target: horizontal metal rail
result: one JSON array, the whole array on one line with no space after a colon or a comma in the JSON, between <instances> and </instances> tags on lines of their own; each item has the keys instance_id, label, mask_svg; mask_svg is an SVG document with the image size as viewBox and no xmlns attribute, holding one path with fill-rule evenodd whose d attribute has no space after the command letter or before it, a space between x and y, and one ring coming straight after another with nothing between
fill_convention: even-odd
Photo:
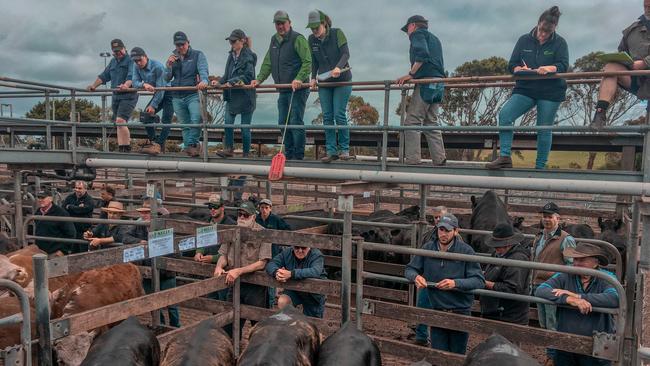
<instances>
[{"instance_id":1,"label":"horizontal metal rail","mask_svg":"<svg viewBox=\"0 0 650 366\"><path fill-rule=\"evenodd\" d=\"M4 279L0 279L0 289L5 288L15 294L20 303L21 313L8 317L0 318L0 327L22 323L20 332L21 348L19 355L23 357L23 360L19 360L21 365L23 361L25 365L30 366L32 365L31 340L31 317L29 299L23 288L15 282Z\"/></svg>"}]
</instances>

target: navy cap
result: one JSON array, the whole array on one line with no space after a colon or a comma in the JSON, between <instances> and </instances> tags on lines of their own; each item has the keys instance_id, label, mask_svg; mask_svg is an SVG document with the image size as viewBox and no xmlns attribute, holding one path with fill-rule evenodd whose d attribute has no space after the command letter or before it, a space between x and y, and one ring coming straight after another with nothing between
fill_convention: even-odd
<instances>
[{"instance_id":1,"label":"navy cap","mask_svg":"<svg viewBox=\"0 0 650 366\"><path fill-rule=\"evenodd\" d=\"M135 60L139 59L141 57L146 56L146 54L144 50L142 48L138 47L134 47L131 51L129 56Z\"/></svg>"},{"instance_id":2,"label":"navy cap","mask_svg":"<svg viewBox=\"0 0 650 366\"><path fill-rule=\"evenodd\" d=\"M459 227L458 219L452 214L447 214L440 219L437 226L446 228L447 230L451 230Z\"/></svg>"},{"instance_id":3,"label":"navy cap","mask_svg":"<svg viewBox=\"0 0 650 366\"><path fill-rule=\"evenodd\" d=\"M112 51L117 51L125 47L123 42L119 39L113 39L111 42L111 47Z\"/></svg>"},{"instance_id":4,"label":"navy cap","mask_svg":"<svg viewBox=\"0 0 650 366\"><path fill-rule=\"evenodd\" d=\"M545 205L544 205L541 211L543 213L555 214L559 214L560 212L560 208L553 202L549 202Z\"/></svg>"},{"instance_id":5,"label":"navy cap","mask_svg":"<svg viewBox=\"0 0 650 366\"><path fill-rule=\"evenodd\" d=\"M246 39L246 34L240 29L236 29L232 31L229 37L225 38L227 40L233 41L237 40L241 40Z\"/></svg>"},{"instance_id":6,"label":"navy cap","mask_svg":"<svg viewBox=\"0 0 650 366\"><path fill-rule=\"evenodd\" d=\"M50 192L46 191L39 191L36 195L39 199L47 197L51 197L53 195Z\"/></svg>"},{"instance_id":7,"label":"navy cap","mask_svg":"<svg viewBox=\"0 0 650 366\"><path fill-rule=\"evenodd\" d=\"M176 45L183 44L186 42L188 42L188 38L186 34L185 33L181 31L178 31L174 34L173 39L173 43Z\"/></svg>"},{"instance_id":8,"label":"navy cap","mask_svg":"<svg viewBox=\"0 0 650 366\"><path fill-rule=\"evenodd\" d=\"M423 17L424 16L418 15L414 15L410 17L409 17L406 23L401 29L403 32L407 32L408 25L412 23L423 23L428 24L428 20Z\"/></svg>"}]
</instances>

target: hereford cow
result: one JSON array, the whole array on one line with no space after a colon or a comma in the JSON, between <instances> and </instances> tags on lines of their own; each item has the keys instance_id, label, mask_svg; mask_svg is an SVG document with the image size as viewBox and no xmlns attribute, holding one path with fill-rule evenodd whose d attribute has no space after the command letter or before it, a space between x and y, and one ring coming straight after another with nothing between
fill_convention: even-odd
<instances>
[{"instance_id":1,"label":"hereford cow","mask_svg":"<svg viewBox=\"0 0 650 366\"><path fill-rule=\"evenodd\" d=\"M191 334L184 333L179 334L172 338L166 346L162 356L161 366L230 366L235 365L235 357L231 340L225 332L219 327L218 327L213 319L203 321Z\"/></svg>"},{"instance_id":2,"label":"hereford cow","mask_svg":"<svg viewBox=\"0 0 650 366\"><path fill-rule=\"evenodd\" d=\"M318 361L318 366L379 366L382 364L380 351L378 347L372 339L357 329L355 323L350 321L345 324L336 332L327 338L323 343L320 350Z\"/></svg>"},{"instance_id":3,"label":"hereford cow","mask_svg":"<svg viewBox=\"0 0 650 366\"><path fill-rule=\"evenodd\" d=\"M256 324L250 332L249 343L240 357L238 366L276 365L281 366L287 365L306 366L314 365L319 351L321 340L321 335L317 328L300 312L291 306L287 306L283 310Z\"/></svg>"},{"instance_id":4,"label":"hereford cow","mask_svg":"<svg viewBox=\"0 0 650 366\"><path fill-rule=\"evenodd\" d=\"M467 356L463 365L470 366L491 366L495 365L502 366L539 366L539 363L518 348L501 335L493 334L484 341L476 346Z\"/></svg>"},{"instance_id":5,"label":"hereford cow","mask_svg":"<svg viewBox=\"0 0 650 366\"><path fill-rule=\"evenodd\" d=\"M471 229L480 230L492 231L497 224L502 223L513 224L512 219L508 213L505 204L494 191L488 190L482 197L477 199L475 196L471 196L472 208L472 213L470 221L471 225ZM480 235L471 235L467 235L468 242L477 253L489 253L493 250L486 244L486 239L490 237L490 234Z\"/></svg>"},{"instance_id":6,"label":"hereford cow","mask_svg":"<svg viewBox=\"0 0 650 366\"><path fill-rule=\"evenodd\" d=\"M151 330L140 324L138 320L134 317L130 317L95 339L92 344L81 366L98 366L109 365L132 366L159 366L160 348L157 338Z\"/></svg>"},{"instance_id":7,"label":"hereford cow","mask_svg":"<svg viewBox=\"0 0 650 366\"><path fill-rule=\"evenodd\" d=\"M0 279L3 279L13 281L25 287L31 278L22 266L17 265L11 262L11 261L8 257L4 255L0 255ZM0 289L0 291L4 291L4 289ZM25 285L22 284L25 283Z\"/></svg>"}]
</instances>

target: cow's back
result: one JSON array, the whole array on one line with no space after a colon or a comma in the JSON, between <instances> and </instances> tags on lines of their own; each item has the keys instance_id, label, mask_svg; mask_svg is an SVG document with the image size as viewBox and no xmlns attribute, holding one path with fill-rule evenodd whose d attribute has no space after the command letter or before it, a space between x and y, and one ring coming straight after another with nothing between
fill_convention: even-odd
<instances>
[{"instance_id":1,"label":"cow's back","mask_svg":"<svg viewBox=\"0 0 650 366\"><path fill-rule=\"evenodd\" d=\"M319 352L318 365L333 366L381 366L381 357L379 349L372 339L357 329L354 323L348 322L324 341Z\"/></svg>"},{"instance_id":2,"label":"cow's back","mask_svg":"<svg viewBox=\"0 0 650 366\"><path fill-rule=\"evenodd\" d=\"M171 339L167 344L162 355L161 366L231 366L235 364L235 357L232 345L231 340L223 330L215 325L214 320L206 320L201 323L191 335L184 334L180 334Z\"/></svg>"},{"instance_id":3,"label":"cow's back","mask_svg":"<svg viewBox=\"0 0 650 366\"><path fill-rule=\"evenodd\" d=\"M537 366L540 364L502 336L498 334L493 334L485 340L475 347L467 356L464 363L465 366Z\"/></svg>"},{"instance_id":4,"label":"cow's back","mask_svg":"<svg viewBox=\"0 0 650 366\"><path fill-rule=\"evenodd\" d=\"M80 366L98 366L109 365L132 366L155 366L159 365L160 353L160 347L157 338L153 332L139 323L135 317L130 317L95 339L90 348L87 355Z\"/></svg>"}]
</instances>

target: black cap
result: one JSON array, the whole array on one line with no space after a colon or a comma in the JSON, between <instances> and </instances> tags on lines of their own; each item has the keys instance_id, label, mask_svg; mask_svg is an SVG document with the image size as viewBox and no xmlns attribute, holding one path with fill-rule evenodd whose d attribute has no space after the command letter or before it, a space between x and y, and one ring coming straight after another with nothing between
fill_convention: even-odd
<instances>
[{"instance_id":1,"label":"black cap","mask_svg":"<svg viewBox=\"0 0 650 366\"><path fill-rule=\"evenodd\" d=\"M174 34L173 39L173 43L176 45L183 44L186 42L188 42L188 38L186 34L185 33L181 31L178 31Z\"/></svg>"},{"instance_id":2,"label":"black cap","mask_svg":"<svg viewBox=\"0 0 650 366\"><path fill-rule=\"evenodd\" d=\"M414 15L410 17L409 17L406 23L401 29L403 32L407 32L408 25L412 23L423 23L428 24L428 20L423 17L424 16L418 15Z\"/></svg>"},{"instance_id":3,"label":"black cap","mask_svg":"<svg viewBox=\"0 0 650 366\"><path fill-rule=\"evenodd\" d=\"M224 39L229 40L233 41L236 40L245 39L246 37L246 35L243 30L239 29L236 29L232 31L229 37L228 37Z\"/></svg>"},{"instance_id":4,"label":"black cap","mask_svg":"<svg viewBox=\"0 0 650 366\"><path fill-rule=\"evenodd\" d=\"M112 51L116 51L121 49L125 47L123 42L119 39L113 39L111 42L111 49Z\"/></svg>"},{"instance_id":5,"label":"black cap","mask_svg":"<svg viewBox=\"0 0 650 366\"><path fill-rule=\"evenodd\" d=\"M46 191L39 191L36 195L39 199L52 196L52 194L50 192Z\"/></svg>"},{"instance_id":6,"label":"black cap","mask_svg":"<svg viewBox=\"0 0 650 366\"><path fill-rule=\"evenodd\" d=\"M553 202L549 202L545 205L544 205L541 211L543 213L555 214L559 214L560 212L560 208Z\"/></svg>"},{"instance_id":7,"label":"black cap","mask_svg":"<svg viewBox=\"0 0 650 366\"><path fill-rule=\"evenodd\" d=\"M146 54L144 50L142 48L138 47L134 47L131 51L129 56L135 60L139 59L141 57L146 56Z\"/></svg>"}]
</instances>

